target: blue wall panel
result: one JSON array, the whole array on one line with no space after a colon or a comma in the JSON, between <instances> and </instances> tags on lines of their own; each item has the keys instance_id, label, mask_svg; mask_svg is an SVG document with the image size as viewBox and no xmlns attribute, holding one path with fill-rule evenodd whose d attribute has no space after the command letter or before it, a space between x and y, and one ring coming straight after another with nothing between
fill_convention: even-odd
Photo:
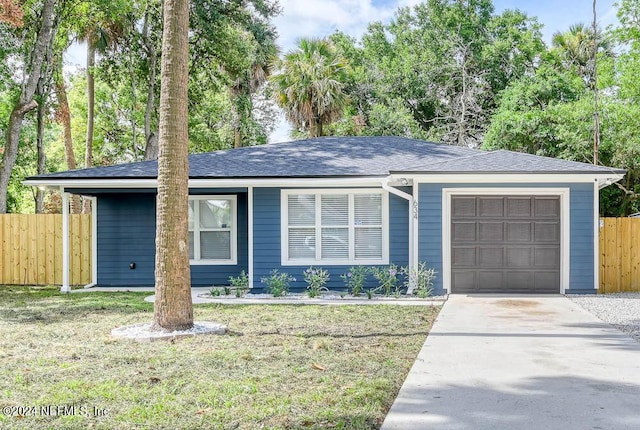
<instances>
[{"instance_id":1,"label":"blue wall panel","mask_svg":"<svg viewBox=\"0 0 640 430\"><path fill-rule=\"evenodd\" d=\"M98 285L103 286L153 286L155 265L155 193L137 193L135 194L98 194ZM238 276L241 270L248 271L248 260L247 197L246 193L238 193L238 265L191 265L192 286L228 285L228 276ZM229 190L198 190L200 194L223 194ZM135 269L129 269L130 263L135 263Z\"/></svg>"},{"instance_id":2,"label":"blue wall panel","mask_svg":"<svg viewBox=\"0 0 640 430\"><path fill-rule=\"evenodd\" d=\"M260 280L268 275L274 269L291 274L297 281L291 284L292 291L300 291L306 288L303 278L303 273L307 266L281 266L281 197L280 188L254 188L254 289L259 290L266 286ZM408 202L398 196L390 195L389 200L390 223L389 242L390 262L400 266L408 264ZM350 266L336 266L318 265L330 272L330 279L326 287L333 289L344 289L344 284L340 276L348 271ZM371 287L375 285L373 279L369 279L367 286ZM410 189L402 189L411 193Z\"/></svg>"},{"instance_id":3,"label":"blue wall panel","mask_svg":"<svg viewBox=\"0 0 640 430\"><path fill-rule=\"evenodd\" d=\"M438 275L434 283L434 290L436 294L443 293L442 260L442 188L506 188L505 194L508 194L508 188L570 188L570 275L569 288L564 293L578 292L583 293L587 292L594 293L594 240L593 183L550 183L512 184L495 183L493 184L419 184L419 261L426 261L428 266L437 269Z\"/></svg>"}]
</instances>

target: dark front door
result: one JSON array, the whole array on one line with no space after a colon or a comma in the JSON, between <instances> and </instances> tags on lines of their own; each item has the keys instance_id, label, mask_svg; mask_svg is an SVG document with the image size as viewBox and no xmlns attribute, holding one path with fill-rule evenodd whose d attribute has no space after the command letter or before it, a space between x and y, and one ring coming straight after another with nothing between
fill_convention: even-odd
<instances>
[{"instance_id":1,"label":"dark front door","mask_svg":"<svg viewBox=\"0 0 640 430\"><path fill-rule=\"evenodd\" d=\"M452 196L451 207L451 277L452 293L560 293L560 242L561 234L560 211L560 198L556 196L461 196Z\"/></svg>"}]
</instances>

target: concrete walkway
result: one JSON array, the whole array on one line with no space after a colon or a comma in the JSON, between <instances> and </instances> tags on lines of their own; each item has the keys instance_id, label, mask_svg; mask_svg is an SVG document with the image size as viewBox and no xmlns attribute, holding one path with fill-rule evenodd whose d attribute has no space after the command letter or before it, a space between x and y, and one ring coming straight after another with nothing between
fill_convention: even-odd
<instances>
[{"instance_id":1,"label":"concrete walkway","mask_svg":"<svg viewBox=\"0 0 640 430\"><path fill-rule=\"evenodd\" d=\"M640 429L640 343L605 323L562 296L479 296L475 297L452 295L445 304L383 425L382 430L439 429L461 430L528 429L562 430L583 429Z\"/></svg>"}]
</instances>

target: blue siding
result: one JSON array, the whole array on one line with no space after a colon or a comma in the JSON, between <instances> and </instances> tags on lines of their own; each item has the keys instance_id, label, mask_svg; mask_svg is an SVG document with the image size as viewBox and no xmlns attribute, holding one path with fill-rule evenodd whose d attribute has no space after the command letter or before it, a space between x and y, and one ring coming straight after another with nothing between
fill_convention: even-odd
<instances>
[{"instance_id":1,"label":"blue siding","mask_svg":"<svg viewBox=\"0 0 640 430\"><path fill-rule=\"evenodd\" d=\"M103 286L154 286L155 252L155 193L137 193L135 194L98 194L97 216L98 224L98 285ZM191 265L191 286L210 286L214 284L228 284L228 276L236 276L243 270L248 271L248 258L247 197L246 193L238 193L238 208L238 265ZM230 190L198 190L198 194L225 194ZM135 269L131 270L128 265L135 262Z\"/></svg>"},{"instance_id":2,"label":"blue siding","mask_svg":"<svg viewBox=\"0 0 640 430\"><path fill-rule=\"evenodd\" d=\"M307 287L303 280L303 272L308 266L281 266L281 188L254 188L254 288L259 290L266 286L260 281L274 269L290 274L296 278L296 282L291 285L293 292L302 290ZM408 202L398 196L390 195L389 200L389 218L390 222L389 243L390 262L400 266L408 264ZM348 271L350 266L336 266L318 265L330 272L330 279L327 286L332 289L344 289L344 284L340 276ZM374 286L372 279L367 286ZM402 189L410 193L411 189Z\"/></svg>"},{"instance_id":3,"label":"blue siding","mask_svg":"<svg viewBox=\"0 0 640 430\"><path fill-rule=\"evenodd\" d=\"M155 194L123 194L117 195L99 195L97 206L97 218L98 286L154 286L155 249ZM129 263L135 263L136 267L133 271L129 267Z\"/></svg>"},{"instance_id":4,"label":"blue siding","mask_svg":"<svg viewBox=\"0 0 640 430\"><path fill-rule=\"evenodd\" d=\"M436 294L443 292L442 264L442 188L481 188L485 187L520 188L526 187L537 188L570 188L570 275L569 287L564 293L594 293L594 248L593 183L554 183L508 184L500 183L498 184L419 184L419 261L426 261L429 267L434 267L439 274L434 283L434 290ZM509 194L507 189L504 194Z\"/></svg>"}]
</instances>

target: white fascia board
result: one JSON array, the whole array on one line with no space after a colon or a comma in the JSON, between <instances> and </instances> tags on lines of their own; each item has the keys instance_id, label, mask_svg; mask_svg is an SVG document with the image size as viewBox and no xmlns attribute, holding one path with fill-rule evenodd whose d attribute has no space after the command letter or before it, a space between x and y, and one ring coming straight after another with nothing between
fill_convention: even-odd
<instances>
[{"instance_id":1,"label":"white fascia board","mask_svg":"<svg viewBox=\"0 0 640 430\"><path fill-rule=\"evenodd\" d=\"M472 174L457 173L453 174L407 174L403 176L417 183L564 183L590 183L596 180L601 184L605 184L601 188L622 179L623 174L610 173L602 174L552 174L548 173L532 174L507 174L503 173L489 174Z\"/></svg>"},{"instance_id":2,"label":"white fascia board","mask_svg":"<svg viewBox=\"0 0 640 430\"><path fill-rule=\"evenodd\" d=\"M351 177L329 178L261 178L239 179L189 179L189 188L227 188L252 186L257 187L289 187L348 186L380 186L381 182L386 177ZM139 188L157 188L157 179L151 179L55 179L47 180L43 179L23 180L24 185L40 187L55 188L61 187L68 188L99 188L109 189L120 188L124 189Z\"/></svg>"}]
</instances>

